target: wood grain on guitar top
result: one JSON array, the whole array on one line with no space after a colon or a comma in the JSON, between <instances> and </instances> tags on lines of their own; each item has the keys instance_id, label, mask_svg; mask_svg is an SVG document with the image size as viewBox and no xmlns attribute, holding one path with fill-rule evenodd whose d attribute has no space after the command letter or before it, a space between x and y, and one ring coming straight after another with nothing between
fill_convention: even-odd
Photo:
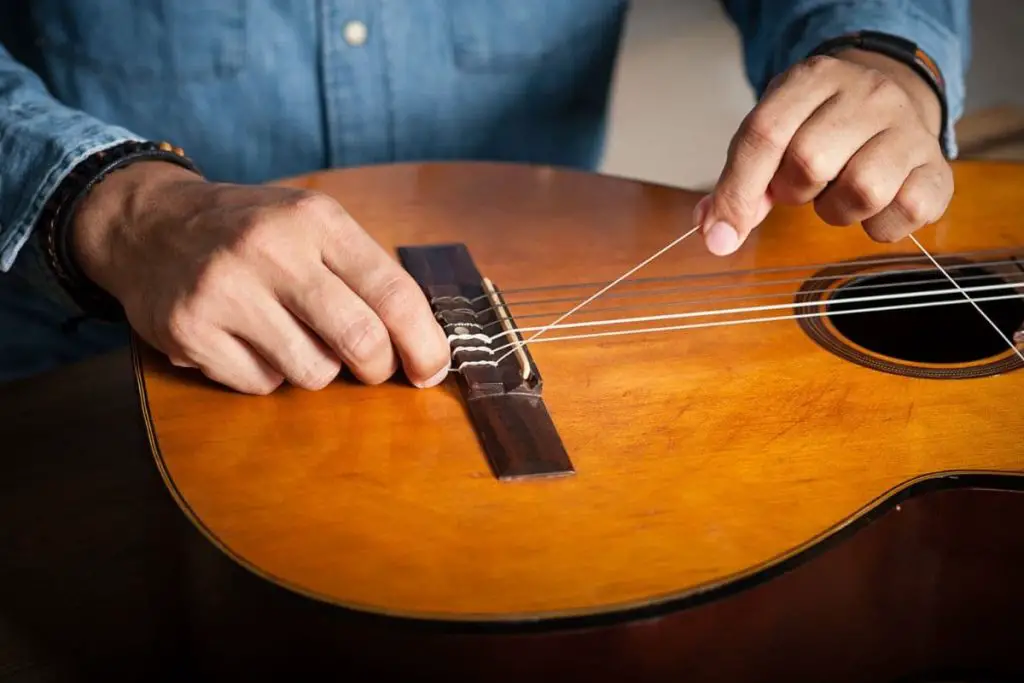
<instances>
[{"instance_id":1,"label":"wood grain on guitar top","mask_svg":"<svg viewBox=\"0 0 1024 683\"><path fill-rule=\"evenodd\" d=\"M269 397L248 397L221 390L139 346L139 361L155 445L172 489L189 514L222 549L264 577L336 604L379 613L423 618L502 620L608 612L702 591L757 571L823 538L908 481L949 471L1024 474L1024 371L965 381L922 380L870 370L823 351L791 321L530 346L545 381L544 399L577 472L571 477L502 483L491 475L453 379L435 390L414 390L400 380L372 388L343 379L317 394L287 388ZM465 242L482 273L504 289L612 280L689 228L696 194L674 189L552 169L480 164L448 166L428 163L325 173L287 181L333 195L383 246ZM644 277L828 263L874 254L915 253L911 244L875 244L859 229L824 226L809 209L777 209L737 255L723 260L708 254L696 235L637 274ZM956 164L957 195L943 220L916 233L933 255L1024 245L1020 195L1024 167ZM593 287L567 291L579 300L595 291ZM563 302L548 319L572 306Z\"/></svg>"}]
</instances>

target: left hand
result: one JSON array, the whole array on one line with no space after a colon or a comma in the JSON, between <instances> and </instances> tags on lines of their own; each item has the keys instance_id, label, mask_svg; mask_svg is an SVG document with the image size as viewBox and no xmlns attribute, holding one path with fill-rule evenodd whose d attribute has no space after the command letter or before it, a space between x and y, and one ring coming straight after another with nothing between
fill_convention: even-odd
<instances>
[{"instance_id":1,"label":"left hand","mask_svg":"<svg viewBox=\"0 0 1024 683\"><path fill-rule=\"evenodd\" d=\"M713 192L702 200L695 211L695 223L701 225L708 249L719 256L734 252L765 217L775 203L799 205L813 201L817 214L828 224L846 226L860 221L870 237L878 241L893 242L938 219L944 214L953 193L953 175L940 147L941 111L938 99L925 81L905 64L875 53L848 50L835 57L815 57L796 65L774 80L757 106L748 114L730 145L725 166Z\"/></svg>"}]
</instances>

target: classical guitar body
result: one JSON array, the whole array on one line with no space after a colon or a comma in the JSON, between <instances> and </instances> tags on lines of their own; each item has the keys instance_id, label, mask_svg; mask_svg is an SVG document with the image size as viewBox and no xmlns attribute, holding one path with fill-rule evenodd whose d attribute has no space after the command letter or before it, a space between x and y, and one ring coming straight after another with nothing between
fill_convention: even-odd
<instances>
[{"instance_id":1,"label":"classical guitar body","mask_svg":"<svg viewBox=\"0 0 1024 683\"><path fill-rule=\"evenodd\" d=\"M450 336L454 372L435 390L415 390L402 378L371 388L345 377L317 393L287 387L267 398L231 394L137 343L133 354L154 460L193 533L185 575L189 630L202 671L243 680L327 672L337 680L869 681L1024 678L1024 364L1010 344L1024 345L1024 167L958 163L957 193L944 219L916 234L941 269L910 241L876 244L858 227L827 227L809 210L777 209L732 258L711 257L695 234L525 346L521 342L688 230L696 195L680 190L570 171L502 165L401 165L319 174L286 182L334 195L413 274Z\"/></svg>"}]
</instances>

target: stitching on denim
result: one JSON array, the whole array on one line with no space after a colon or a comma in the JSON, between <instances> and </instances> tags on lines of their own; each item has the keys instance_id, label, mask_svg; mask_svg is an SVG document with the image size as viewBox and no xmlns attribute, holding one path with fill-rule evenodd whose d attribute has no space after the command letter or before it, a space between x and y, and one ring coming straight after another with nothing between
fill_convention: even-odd
<instances>
[{"instance_id":1,"label":"stitching on denim","mask_svg":"<svg viewBox=\"0 0 1024 683\"><path fill-rule=\"evenodd\" d=\"M36 185L35 189L27 194L28 199L20 202L12 212L13 219L9 228L10 232L0 244L0 270L7 271L11 268L18 252L24 244L48 199L55 189L70 172L73 167L92 154L125 141L142 139L130 133L117 135L106 132L86 142L80 143L66 151L46 172Z\"/></svg>"}]
</instances>

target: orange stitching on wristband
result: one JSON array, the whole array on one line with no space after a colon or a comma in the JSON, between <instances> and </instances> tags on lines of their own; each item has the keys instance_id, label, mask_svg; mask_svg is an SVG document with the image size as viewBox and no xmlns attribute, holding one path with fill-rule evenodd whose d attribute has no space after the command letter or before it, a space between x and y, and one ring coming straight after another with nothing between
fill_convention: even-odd
<instances>
[{"instance_id":1,"label":"orange stitching on wristband","mask_svg":"<svg viewBox=\"0 0 1024 683\"><path fill-rule=\"evenodd\" d=\"M944 80L940 71L935 63L928 55L918 48L915 53L915 55L922 64L932 75L940 85L941 87L945 88Z\"/></svg>"}]
</instances>

